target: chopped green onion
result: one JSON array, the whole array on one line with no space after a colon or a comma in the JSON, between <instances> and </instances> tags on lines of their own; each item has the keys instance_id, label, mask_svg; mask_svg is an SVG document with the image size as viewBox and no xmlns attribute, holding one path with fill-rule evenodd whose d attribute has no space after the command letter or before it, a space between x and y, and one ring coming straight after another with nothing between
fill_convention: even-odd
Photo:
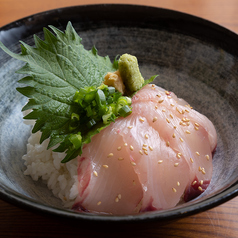
<instances>
[{"instance_id":1,"label":"chopped green onion","mask_svg":"<svg viewBox=\"0 0 238 238\"><path fill-rule=\"evenodd\" d=\"M70 134L69 141L73 144L73 148L75 149L79 149L81 147L82 141L82 137L80 132L76 134Z\"/></svg>"},{"instance_id":2,"label":"chopped green onion","mask_svg":"<svg viewBox=\"0 0 238 238\"><path fill-rule=\"evenodd\" d=\"M91 92L85 95L84 100L85 102L89 103L94 100L94 99L96 95L94 91L92 92Z\"/></svg>"},{"instance_id":3,"label":"chopped green onion","mask_svg":"<svg viewBox=\"0 0 238 238\"><path fill-rule=\"evenodd\" d=\"M113 87L108 87L108 91L109 95L111 95L115 93L115 88Z\"/></svg>"},{"instance_id":4,"label":"chopped green onion","mask_svg":"<svg viewBox=\"0 0 238 238\"><path fill-rule=\"evenodd\" d=\"M124 105L124 106L120 108L119 113L121 116L126 117L127 116L132 112L130 107L128 105Z\"/></svg>"},{"instance_id":5,"label":"chopped green onion","mask_svg":"<svg viewBox=\"0 0 238 238\"><path fill-rule=\"evenodd\" d=\"M71 133L64 141L66 141L59 146L59 150L69 148L70 145L72 150L80 150L82 146L82 140L85 140L84 135L84 131L86 134L88 130L94 130L97 126L102 127L101 123L102 124L107 125L115 121L115 119L121 116L125 117L132 112L130 107L131 103L131 99L127 97L122 96L120 92L116 91L114 87L109 87L103 84L97 88L93 86L82 88L77 92L75 93L74 98L75 106L76 110L71 115L71 120L69 124L69 129ZM77 133L79 129L83 133Z\"/></svg>"},{"instance_id":6,"label":"chopped green onion","mask_svg":"<svg viewBox=\"0 0 238 238\"><path fill-rule=\"evenodd\" d=\"M94 119L92 119L87 123L87 127L90 128L97 124Z\"/></svg>"},{"instance_id":7,"label":"chopped green onion","mask_svg":"<svg viewBox=\"0 0 238 238\"><path fill-rule=\"evenodd\" d=\"M91 105L90 105L86 107L86 111L87 117L89 117L93 116L93 111Z\"/></svg>"},{"instance_id":8,"label":"chopped green onion","mask_svg":"<svg viewBox=\"0 0 238 238\"><path fill-rule=\"evenodd\" d=\"M99 105L103 104L102 105L106 104L106 98L104 92L100 89L97 90L96 99L96 100Z\"/></svg>"},{"instance_id":9,"label":"chopped green onion","mask_svg":"<svg viewBox=\"0 0 238 238\"><path fill-rule=\"evenodd\" d=\"M79 121L79 115L75 113L72 113L71 116L71 120L74 121Z\"/></svg>"}]
</instances>

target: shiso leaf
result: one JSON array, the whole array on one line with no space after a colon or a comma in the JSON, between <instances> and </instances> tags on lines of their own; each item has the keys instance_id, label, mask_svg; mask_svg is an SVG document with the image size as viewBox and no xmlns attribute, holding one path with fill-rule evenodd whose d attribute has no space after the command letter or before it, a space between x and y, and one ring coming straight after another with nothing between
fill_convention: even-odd
<instances>
[{"instance_id":1,"label":"shiso leaf","mask_svg":"<svg viewBox=\"0 0 238 238\"><path fill-rule=\"evenodd\" d=\"M23 108L23 110L33 110L24 119L35 119L36 122L32 131L34 133L40 130L42 134L40 141L41 142L50 137L49 148L54 145L63 141L66 137L70 135L69 126L72 113L77 111L76 106L73 100L75 93L84 87L91 86L99 87L102 83L107 72L113 72L117 70L111 62L108 56L104 57L99 56L95 47L91 50L86 50L81 43L82 40L76 32L70 21L67 25L65 32L63 32L53 26L49 26L55 34L46 28L43 29L45 41L34 35L35 47L33 47L21 42L21 54L16 54L12 52L0 42L0 47L11 56L27 63L16 73L29 75L18 81L28 86L17 88L18 91L30 99L28 103ZM98 132L100 128L91 130L89 134L85 134L85 142L89 141L92 136ZM66 159L69 160L77 156L79 148L76 152L70 151L70 155L67 155Z\"/></svg>"},{"instance_id":2,"label":"shiso leaf","mask_svg":"<svg viewBox=\"0 0 238 238\"><path fill-rule=\"evenodd\" d=\"M70 22L68 22L65 33L53 26L48 26L53 32L46 28L43 28L44 36L44 41L34 34L35 47L30 46L21 41L21 54L16 54L12 52L0 42L0 47L10 56L26 63L17 73L27 75L18 81L28 86L17 88L17 91L29 98L28 103L24 106L22 110L30 110L32 111L23 118L36 121L32 131L34 133L41 131L40 143L50 137L48 149L57 145L56 152L65 152L66 156L62 161L63 163L67 162L81 154L83 145L91 142L92 137L106 127L117 118L121 116L125 117L131 113L131 100L113 89L103 84L104 78L107 73L116 71L118 68L118 55L112 64L108 56L104 57L99 56L96 48L94 47L90 50L86 50L81 43L82 40L77 33ZM153 81L156 76L152 76L149 80L145 80L144 85ZM91 100L92 96L92 91L98 95L95 100Z\"/></svg>"},{"instance_id":3,"label":"shiso leaf","mask_svg":"<svg viewBox=\"0 0 238 238\"><path fill-rule=\"evenodd\" d=\"M144 82L142 86L143 87L148 84L153 82L155 78L159 76L160 75L156 75L152 76L148 79L144 80Z\"/></svg>"}]
</instances>

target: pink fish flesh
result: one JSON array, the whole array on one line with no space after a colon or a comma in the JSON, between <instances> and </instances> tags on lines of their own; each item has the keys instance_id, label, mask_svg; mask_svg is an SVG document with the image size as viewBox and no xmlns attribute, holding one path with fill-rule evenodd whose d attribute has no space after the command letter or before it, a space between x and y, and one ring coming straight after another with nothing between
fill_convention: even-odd
<instances>
[{"instance_id":1,"label":"pink fish flesh","mask_svg":"<svg viewBox=\"0 0 238 238\"><path fill-rule=\"evenodd\" d=\"M84 148L83 153L78 159L78 195L73 206L73 210L80 211L118 215L133 214L146 211L168 209L177 205L181 200L188 201L201 194L209 185L212 175L212 153L215 149L217 142L217 136L214 126L208 118L192 109L184 100L177 98L175 94L154 85L145 85L132 99L132 114L125 118L120 118L92 138L92 142Z\"/></svg>"}]
</instances>

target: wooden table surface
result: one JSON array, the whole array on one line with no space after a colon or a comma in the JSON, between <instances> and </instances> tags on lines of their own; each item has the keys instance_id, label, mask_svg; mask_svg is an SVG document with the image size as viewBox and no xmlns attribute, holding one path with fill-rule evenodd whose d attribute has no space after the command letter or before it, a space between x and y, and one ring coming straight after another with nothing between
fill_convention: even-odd
<instances>
[{"instance_id":1,"label":"wooden table surface","mask_svg":"<svg viewBox=\"0 0 238 238\"><path fill-rule=\"evenodd\" d=\"M105 226L100 229L99 227L85 225L78 222L67 221L50 217L43 214L37 214L14 206L0 200L0 237L72 237L77 235L77 237L195 237L208 238L217 237L238 237L238 196L228 202L210 210L163 225L157 223L136 226L124 225L120 225L112 229L109 227ZM195 15L217 23L237 33L238 33L238 0L129 0L116 1L108 0L103 1L97 0L41 0L37 1L33 0L0 0L0 27L20 18L43 11L61 7L77 5L101 3L122 3L146 5L171 9Z\"/></svg>"}]
</instances>

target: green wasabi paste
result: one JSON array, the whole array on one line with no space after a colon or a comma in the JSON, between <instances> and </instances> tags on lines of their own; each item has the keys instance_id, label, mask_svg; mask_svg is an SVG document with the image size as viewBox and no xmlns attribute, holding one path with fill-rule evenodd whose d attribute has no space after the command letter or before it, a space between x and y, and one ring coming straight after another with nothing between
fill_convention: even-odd
<instances>
[{"instance_id":1,"label":"green wasabi paste","mask_svg":"<svg viewBox=\"0 0 238 238\"><path fill-rule=\"evenodd\" d=\"M139 69L138 62L136 57L129 54L123 54L120 58L118 62L119 71L124 83L126 87L129 91L134 92L140 89L144 83L144 79L141 74Z\"/></svg>"}]
</instances>

